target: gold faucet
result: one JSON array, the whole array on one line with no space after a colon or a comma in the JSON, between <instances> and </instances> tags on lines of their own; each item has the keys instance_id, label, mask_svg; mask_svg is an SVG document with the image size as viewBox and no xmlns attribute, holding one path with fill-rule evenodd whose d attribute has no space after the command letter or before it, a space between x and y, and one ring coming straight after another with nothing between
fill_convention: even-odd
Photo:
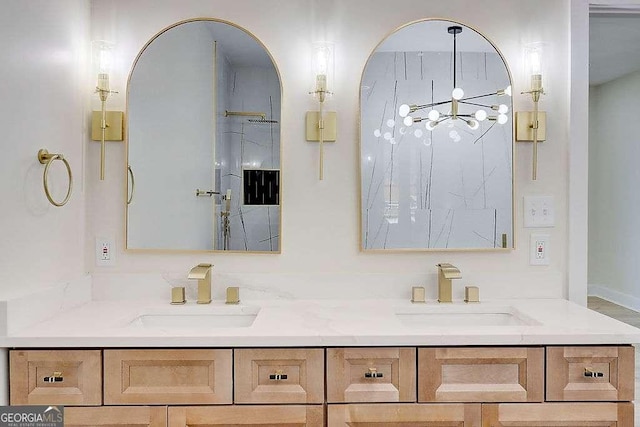
<instances>
[{"instance_id":1,"label":"gold faucet","mask_svg":"<svg viewBox=\"0 0 640 427\"><path fill-rule=\"evenodd\" d=\"M192 268L188 275L188 279L193 279L198 280L198 295L197 304L209 304L211 301L211 270L212 264L202 263Z\"/></svg>"},{"instance_id":2,"label":"gold faucet","mask_svg":"<svg viewBox=\"0 0 640 427\"><path fill-rule=\"evenodd\" d=\"M447 302L452 302L452 279L459 279L462 277L459 269L451 264L449 263L441 263L437 264L438 270L438 300L440 303Z\"/></svg>"}]
</instances>

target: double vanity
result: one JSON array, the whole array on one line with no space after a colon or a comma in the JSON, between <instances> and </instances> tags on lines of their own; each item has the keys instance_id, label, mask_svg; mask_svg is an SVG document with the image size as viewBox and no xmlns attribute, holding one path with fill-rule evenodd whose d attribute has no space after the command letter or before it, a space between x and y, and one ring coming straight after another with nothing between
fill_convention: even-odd
<instances>
[{"instance_id":1,"label":"double vanity","mask_svg":"<svg viewBox=\"0 0 640 427\"><path fill-rule=\"evenodd\" d=\"M114 425L187 426L222 425L387 426L632 426L634 417L634 349L630 344L640 342L639 330L564 300L496 300L471 304L377 300L252 300L231 306L217 301L207 304L170 305L167 301L91 301L3 337L3 345L10 349L10 404L64 404L66 425Z\"/></svg>"},{"instance_id":2,"label":"double vanity","mask_svg":"<svg viewBox=\"0 0 640 427\"><path fill-rule=\"evenodd\" d=\"M371 286L363 288L370 299L243 299L233 306L211 297L210 264L199 264L188 277L199 281L197 301L178 283L170 299L86 300L48 317L25 304L24 316L41 316L35 323L22 320L0 337L1 347L9 349L9 400L12 405L64 405L66 426L223 426L532 427L630 427L634 424L635 344L640 342L640 330L561 299L496 300L466 303L452 296L450 280L461 276L451 264L440 264L439 304L416 288L412 300L376 298ZM127 159L121 170L128 171L126 250L171 251L281 252L282 236L280 189L280 124L295 119L281 114L282 86L274 58L257 38L235 24L209 18L181 21L162 30L147 43L133 61L127 89ZM447 20L423 19L402 27L379 43L365 64L360 87L359 127L359 244L362 252L488 250L505 255L501 262L520 262L507 254L515 248L514 134L511 73L504 57L493 43L472 28ZM354 263L354 277L374 263ZM467 299L477 300L478 288L468 287ZM7 323L14 326L16 310L8 310ZM141 292L135 283L126 283L127 292ZM278 281L271 276L242 282ZM528 265L513 271L533 274ZM327 75L320 73L315 79L326 84ZM93 282L85 296L101 287ZM397 263L389 283L396 284ZM275 273L287 273L287 262Z\"/></svg>"}]
</instances>

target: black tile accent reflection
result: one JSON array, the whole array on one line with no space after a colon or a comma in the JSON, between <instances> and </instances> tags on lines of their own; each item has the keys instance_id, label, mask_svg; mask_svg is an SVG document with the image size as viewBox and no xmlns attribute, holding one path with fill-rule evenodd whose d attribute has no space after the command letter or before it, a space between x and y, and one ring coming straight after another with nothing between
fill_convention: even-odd
<instances>
[{"instance_id":1,"label":"black tile accent reflection","mask_svg":"<svg viewBox=\"0 0 640 427\"><path fill-rule=\"evenodd\" d=\"M280 171L269 169L245 169L243 172L243 183L244 205L279 205L279 193Z\"/></svg>"}]
</instances>

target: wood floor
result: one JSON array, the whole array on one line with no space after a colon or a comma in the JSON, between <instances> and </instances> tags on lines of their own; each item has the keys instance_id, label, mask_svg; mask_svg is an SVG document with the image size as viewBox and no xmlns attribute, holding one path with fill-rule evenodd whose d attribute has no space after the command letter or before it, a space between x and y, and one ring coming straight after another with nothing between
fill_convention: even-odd
<instances>
[{"instance_id":1,"label":"wood floor","mask_svg":"<svg viewBox=\"0 0 640 427\"><path fill-rule=\"evenodd\" d=\"M620 306L597 297L589 296L588 299L588 308L633 326L640 328L640 313ZM635 391L636 400L635 417L635 425L640 427L640 406L638 402L640 398L640 348L637 344L635 354L636 358L635 383L636 384Z\"/></svg>"}]
</instances>

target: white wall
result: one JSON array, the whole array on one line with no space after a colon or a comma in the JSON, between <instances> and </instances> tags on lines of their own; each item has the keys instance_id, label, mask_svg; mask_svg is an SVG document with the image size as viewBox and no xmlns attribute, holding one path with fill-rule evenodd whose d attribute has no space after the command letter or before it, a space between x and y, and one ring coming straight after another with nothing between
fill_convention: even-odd
<instances>
[{"instance_id":1,"label":"white wall","mask_svg":"<svg viewBox=\"0 0 640 427\"><path fill-rule=\"evenodd\" d=\"M17 292L72 280L82 275L85 267L84 224L85 216L83 155L87 143L85 105L90 88L85 75L89 46L89 2L85 0L2 1L0 17L0 112L2 127L2 155L0 159L0 192L1 196L0 247L0 295L3 299ZM72 197L66 206L59 208L51 206L45 196L42 184L43 167L35 158L40 147L64 155L71 165L74 176L74 188ZM52 167L51 177L55 198L61 201L66 193L66 172L60 162Z\"/></svg>"},{"instance_id":2,"label":"white wall","mask_svg":"<svg viewBox=\"0 0 640 427\"><path fill-rule=\"evenodd\" d=\"M370 281L364 273L376 274L403 296L419 276L430 289L435 283L435 264L446 260L461 267L464 283L480 285L484 297L566 296L567 292L567 227L569 111L569 0L523 0L443 1L408 0L400 4L384 0L316 1L248 0L239 3L220 0L151 1L97 0L92 2L92 38L108 38L119 43L120 71L111 85L123 93L113 97L110 108L125 109L125 79L138 50L159 30L177 21L200 16L214 17L235 22L254 33L268 47L281 73L283 86L282 113L283 221L281 255L189 254L159 254L119 253L117 267L93 268L93 236L107 234L117 236L119 249L124 235L124 198L125 184L124 145L113 144L109 146L107 180L103 183L97 182L95 167L88 170L87 267L94 271L97 284L115 283L123 273L170 271L184 274L197 262L212 261L217 272L225 274L243 287L258 279L268 286L289 282L294 293L312 289L316 292L330 287L326 280L340 275L346 284L366 292ZM359 226L358 195L358 89L364 64L377 43L396 27L423 17L442 17L461 21L483 32L503 52L514 76L514 110L531 109L530 97L518 95L529 83L522 76L522 45L531 41L548 42L547 61L551 65L545 77L546 96L541 107L549 113L548 140L540 147L538 181L530 181L531 146L519 145L516 151L516 250L509 253L439 253L363 254L358 251ZM329 108L338 111L338 142L326 147L324 182L317 179L318 146L304 141L304 111L316 107L307 94L312 85L310 66L311 42L323 39L336 42L336 84ZM551 231L551 266L529 267L529 229L522 229L522 196L526 194L551 194L556 200L556 227ZM97 158L97 147L91 147L87 158L94 164Z\"/></svg>"},{"instance_id":3,"label":"white wall","mask_svg":"<svg viewBox=\"0 0 640 427\"><path fill-rule=\"evenodd\" d=\"M640 265L637 260L640 249L640 218L637 213L640 209L640 194L637 183L640 179L640 173L637 162L640 157L640 138L636 129L638 107L637 101L640 97L640 72L636 72L598 86L592 87L590 93L590 115L589 162L589 230L588 277L590 293L599 295L625 306L640 310L640 288L638 284Z\"/></svg>"}]
</instances>

